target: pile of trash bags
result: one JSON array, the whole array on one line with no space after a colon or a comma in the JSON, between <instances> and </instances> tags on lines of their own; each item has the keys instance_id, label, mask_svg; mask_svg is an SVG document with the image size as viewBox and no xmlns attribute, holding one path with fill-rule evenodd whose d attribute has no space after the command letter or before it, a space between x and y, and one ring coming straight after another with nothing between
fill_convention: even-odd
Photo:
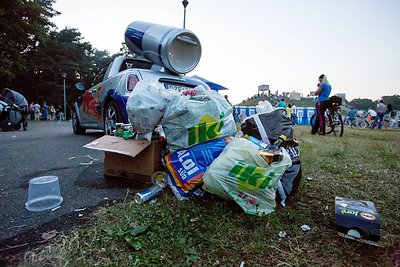
<instances>
[{"instance_id":1,"label":"pile of trash bags","mask_svg":"<svg viewBox=\"0 0 400 267\"><path fill-rule=\"evenodd\" d=\"M288 196L294 194L298 188L301 177L300 150L298 144L293 137L293 126L289 118L280 110L274 110L270 108L267 112L262 112L246 118L242 118L241 130L238 131L233 115L233 107L216 91L210 90L201 86L181 92L170 90L165 90L158 82L146 80L139 82L128 99L126 108L133 130L137 133L136 138L152 141L156 139L166 141L166 149L163 161L168 177L168 185L178 200L186 200L193 197L202 197L205 191L218 196L224 199L236 202L246 213L260 216L274 211L277 201L284 205Z\"/></svg>"}]
</instances>

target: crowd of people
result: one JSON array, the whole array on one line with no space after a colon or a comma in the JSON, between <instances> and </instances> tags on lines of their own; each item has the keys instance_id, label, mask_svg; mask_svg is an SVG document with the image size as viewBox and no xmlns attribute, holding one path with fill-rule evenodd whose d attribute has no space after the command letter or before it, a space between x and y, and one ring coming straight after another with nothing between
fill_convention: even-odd
<instances>
[{"instance_id":1,"label":"crowd of people","mask_svg":"<svg viewBox=\"0 0 400 267\"><path fill-rule=\"evenodd\" d=\"M62 121L60 120L65 120L65 118L61 104L56 107L55 106L51 104L49 105L45 102L43 102L41 106L39 103L32 102L29 106L29 115L31 120L57 120Z\"/></svg>"},{"instance_id":2,"label":"crowd of people","mask_svg":"<svg viewBox=\"0 0 400 267\"><path fill-rule=\"evenodd\" d=\"M297 108L294 104L288 103L287 105L284 98L283 98L279 100L276 105L277 108L280 108L285 110L287 115L291 120L293 124L296 124L297 116Z\"/></svg>"},{"instance_id":3,"label":"crowd of people","mask_svg":"<svg viewBox=\"0 0 400 267\"><path fill-rule=\"evenodd\" d=\"M356 109L352 107L347 113L347 118L349 122L349 127L357 126L357 118L361 118L365 117L368 124L367 127L372 128L376 128L381 129L382 127L387 128L398 128L398 117L391 104L385 104L383 100L380 100L377 105L375 109L370 106L364 115L364 112Z\"/></svg>"}]
</instances>

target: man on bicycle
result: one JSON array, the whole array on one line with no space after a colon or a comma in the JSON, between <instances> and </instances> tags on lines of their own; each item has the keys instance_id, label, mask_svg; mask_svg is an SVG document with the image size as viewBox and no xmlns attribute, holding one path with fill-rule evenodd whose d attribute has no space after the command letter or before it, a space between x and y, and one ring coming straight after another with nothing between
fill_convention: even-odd
<instances>
[{"instance_id":1,"label":"man on bicycle","mask_svg":"<svg viewBox=\"0 0 400 267\"><path fill-rule=\"evenodd\" d=\"M311 134L315 134L318 132L319 135L325 135L325 112L328 106L328 99L331 92L331 87L328 81L326 76L323 74L318 77L320 78L319 79L318 88L314 94L318 96L316 106L316 119L312 129Z\"/></svg>"}]
</instances>

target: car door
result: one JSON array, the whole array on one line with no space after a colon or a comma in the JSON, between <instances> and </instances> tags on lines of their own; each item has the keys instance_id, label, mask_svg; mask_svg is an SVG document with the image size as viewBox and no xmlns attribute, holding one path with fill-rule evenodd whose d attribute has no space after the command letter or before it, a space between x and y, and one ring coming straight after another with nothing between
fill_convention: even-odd
<instances>
[{"instance_id":1,"label":"car door","mask_svg":"<svg viewBox=\"0 0 400 267\"><path fill-rule=\"evenodd\" d=\"M98 71L91 81L89 89L87 89L83 95L82 103L81 122L82 126L90 128L99 128L99 125L102 125L102 108L102 104L105 93L104 94L102 84L104 80L106 73L111 64L107 64Z\"/></svg>"}]
</instances>

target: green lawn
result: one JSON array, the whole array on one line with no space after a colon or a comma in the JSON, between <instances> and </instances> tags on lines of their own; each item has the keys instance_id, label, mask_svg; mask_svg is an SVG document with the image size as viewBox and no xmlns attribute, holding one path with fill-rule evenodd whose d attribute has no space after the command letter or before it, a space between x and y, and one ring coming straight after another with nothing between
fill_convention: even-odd
<instances>
[{"instance_id":1,"label":"green lawn","mask_svg":"<svg viewBox=\"0 0 400 267\"><path fill-rule=\"evenodd\" d=\"M399 208L400 170L400 131L390 130L370 130L346 129L343 138L331 136L311 136L309 126L295 126L295 134L300 144L302 154L303 178L298 193L285 208L278 207L276 211L263 217L257 217L244 214L234 203L229 203L208 194L201 199L182 203L178 202L169 190L165 190L155 204L136 205L132 200L135 192L130 191L125 202L101 209L93 214L90 224L84 228L58 237L49 245L27 253L21 265L40 266L239 266L243 260L246 266L333 266L391 266L400 262L400 212ZM334 226L335 217L334 202L335 196L374 201L382 219L382 238L379 247L370 246L339 237ZM300 228L302 224L308 224L312 229L304 234ZM279 231L286 231L289 235L285 238L278 238ZM312 176L313 180L309 181L305 178Z\"/></svg>"}]
</instances>

